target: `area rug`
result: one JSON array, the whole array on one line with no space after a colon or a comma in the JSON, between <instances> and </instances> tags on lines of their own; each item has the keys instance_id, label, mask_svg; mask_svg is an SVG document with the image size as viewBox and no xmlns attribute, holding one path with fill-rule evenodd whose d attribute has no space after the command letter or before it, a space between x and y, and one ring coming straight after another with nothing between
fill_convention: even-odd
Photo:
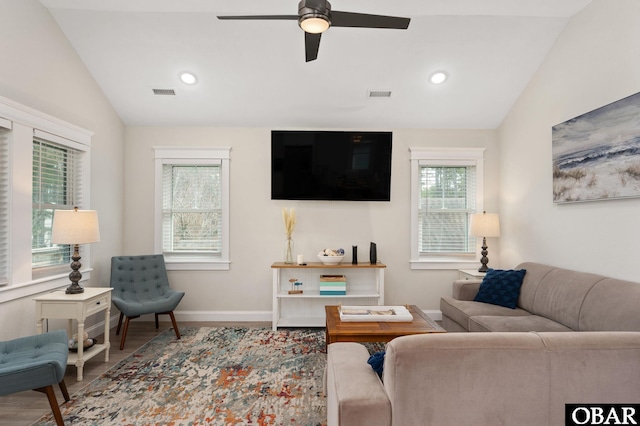
<instances>
[{"instance_id":1,"label":"area rug","mask_svg":"<svg viewBox=\"0 0 640 426\"><path fill-rule=\"evenodd\" d=\"M275 331L265 328L191 327L182 330L182 340L176 340L172 330L165 331L115 366L72 397L71 402L61 405L62 416L68 425L268 425L326 425L326 407L322 386L326 359L324 329L288 329ZM43 417L36 425L56 425L50 414Z\"/></svg>"}]
</instances>

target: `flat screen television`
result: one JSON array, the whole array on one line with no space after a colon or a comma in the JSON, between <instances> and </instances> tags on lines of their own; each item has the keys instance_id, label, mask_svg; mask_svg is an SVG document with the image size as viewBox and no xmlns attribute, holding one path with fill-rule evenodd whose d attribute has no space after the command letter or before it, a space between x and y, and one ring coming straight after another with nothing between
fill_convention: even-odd
<instances>
[{"instance_id":1,"label":"flat screen television","mask_svg":"<svg viewBox=\"0 0 640 426\"><path fill-rule=\"evenodd\" d=\"M289 131L273 130L271 136L271 198L275 200L334 200L367 201L390 201L392 137L392 132L314 131Z\"/></svg>"}]
</instances>

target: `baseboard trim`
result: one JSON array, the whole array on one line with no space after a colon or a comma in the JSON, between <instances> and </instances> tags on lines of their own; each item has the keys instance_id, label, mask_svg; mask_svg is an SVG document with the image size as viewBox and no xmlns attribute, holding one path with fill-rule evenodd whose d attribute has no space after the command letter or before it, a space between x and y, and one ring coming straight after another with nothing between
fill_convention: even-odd
<instances>
[{"instance_id":1,"label":"baseboard trim","mask_svg":"<svg viewBox=\"0 0 640 426\"><path fill-rule=\"evenodd\" d=\"M182 322L272 322L272 311L175 311L174 313L177 321ZM103 333L104 329L104 320L87 328L86 330L92 338ZM435 321L442 321L442 312L438 310L423 310L423 312ZM110 329L116 328L119 317L119 314L110 317ZM145 315L135 320L151 322L155 321L153 313L149 315ZM168 320L168 316L165 318L160 317L163 322Z\"/></svg>"},{"instance_id":2,"label":"baseboard trim","mask_svg":"<svg viewBox=\"0 0 640 426\"><path fill-rule=\"evenodd\" d=\"M182 321L205 322L203 321L236 322L268 322L272 321L272 311L174 311L177 320ZM442 312L438 310L423 310L424 313L434 320L439 321L442 319ZM149 316L151 321L153 316Z\"/></svg>"},{"instance_id":3,"label":"baseboard trim","mask_svg":"<svg viewBox=\"0 0 640 426\"><path fill-rule=\"evenodd\" d=\"M272 311L174 311L176 320L180 321L201 322L272 322Z\"/></svg>"}]
</instances>

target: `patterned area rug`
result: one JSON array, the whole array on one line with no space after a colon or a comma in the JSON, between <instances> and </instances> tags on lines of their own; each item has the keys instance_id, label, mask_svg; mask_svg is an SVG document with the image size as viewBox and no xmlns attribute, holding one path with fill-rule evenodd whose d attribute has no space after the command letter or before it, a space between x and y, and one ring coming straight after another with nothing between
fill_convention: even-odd
<instances>
[{"instance_id":1,"label":"patterned area rug","mask_svg":"<svg viewBox=\"0 0 640 426\"><path fill-rule=\"evenodd\" d=\"M182 330L182 340L175 340L174 330L167 330L115 366L72 397L70 402L60 406L66 424L75 425L326 425L326 409L322 386L326 359L324 329L297 329L273 331L265 328L191 327ZM43 417L36 425L56 425L50 414Z\"/></svg>"}]
</instances>

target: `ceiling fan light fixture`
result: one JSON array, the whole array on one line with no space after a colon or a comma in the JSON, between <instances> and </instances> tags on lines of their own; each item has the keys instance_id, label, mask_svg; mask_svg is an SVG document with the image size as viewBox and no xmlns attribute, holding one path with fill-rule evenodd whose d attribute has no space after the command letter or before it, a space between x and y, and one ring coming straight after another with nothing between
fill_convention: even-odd
<instances>
[{"instance_id":1,"label":"ceiling fan light fixture","mask_svg":"<svg viewBox=\"0 0 640 426\"><path fill-rule=\"evenodd\" d=\"M321 33L325 31L330 27L330 23L327 17L321 14L312 13L301 16L299 21L299 25L304 31L308 33L315 34Z\"/></svg>"}]
</instances>

